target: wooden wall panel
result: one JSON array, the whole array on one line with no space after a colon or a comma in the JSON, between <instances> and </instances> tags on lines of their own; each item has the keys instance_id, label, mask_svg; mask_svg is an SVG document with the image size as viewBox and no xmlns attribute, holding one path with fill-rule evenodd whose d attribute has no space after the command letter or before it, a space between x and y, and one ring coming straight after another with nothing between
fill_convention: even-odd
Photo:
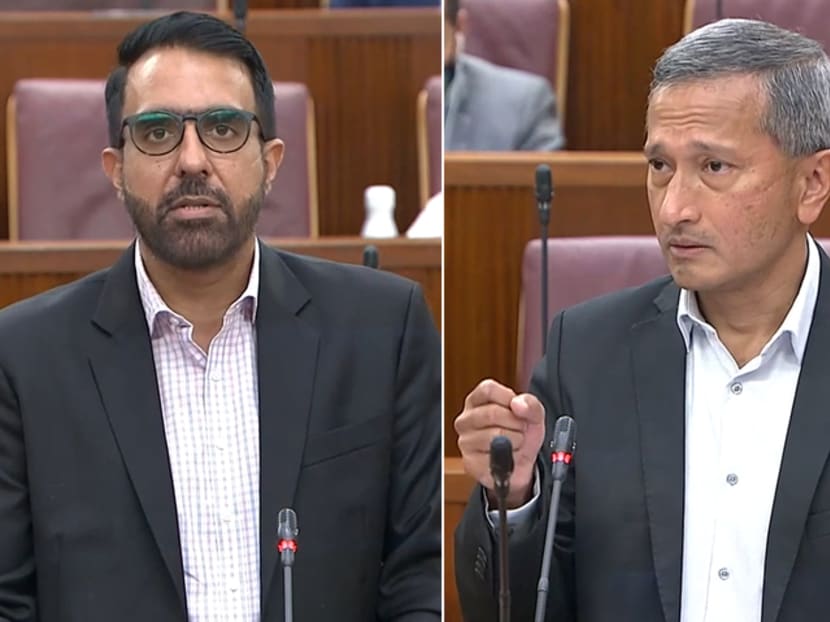
<instances>
[{"instance_id":1,"label":"wooden wall panel","mask_svg":"<svg viewBox=\"0 0 830 622\"><path fill-rule=\"evenodd\" d=\"M428 77L441 71L441 18L438 9L423 9L331 11L321 10L251 12L246 33L261 51L274 79L307 82L316 104L320 235L357 235L363 220L363 190L368 184L392 184L398 195L397 217L399 229L405 230L419 211L415 129L415 103L418 92ZM0 55L5 60L0 70L0 103L3 107L15 81L24 77L59 77L104 78L115 63L115 50L122 37L141 22L140 18L79 14L6 14L0 15ZM5 149L0 148L0 238L7 238ZM0 123L0 145L5 146L5 122Z\"/></svg>"},{"instance_id":2,"label":"wooden wall panel","mask_svg":"<svg viewBox=\"0 0 830 622\"><path fill-rule=\"evenodd\" d=\"M651 68L664 49L681 37L684 0L570 0L572 20L569 64L566 132L569 150L637 150L642 147L645 107Z\"/></svg>"}]
</instances>

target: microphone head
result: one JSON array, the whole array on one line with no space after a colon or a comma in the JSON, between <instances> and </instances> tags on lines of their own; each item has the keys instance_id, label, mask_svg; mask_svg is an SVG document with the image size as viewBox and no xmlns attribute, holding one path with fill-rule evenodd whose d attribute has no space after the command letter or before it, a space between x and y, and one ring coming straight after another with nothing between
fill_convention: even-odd
<instances>
[{"instance_id":1,"label":"microphone head","mask_svg":"<svg viewBox=\"0 0 830 622\"><path fill-rule=\"evenodd\" d=\"M575 448L576 426L574 419L566 415L558 418L555 424L551 444L554 452L574 453Z\"/></svg>"},{"instance_id":2,"label":"microphone head","mask_svg":"<svg viewBox=\"0 0 830 622\"><path fill-rule=\"evenodd\" d=\"M550 203L553 192L551 170L547 164L541 164L537 166L535 174L535 189L537 201L544 203Z\"/></svg>"},{"instance_id":3,"label":"microphone head","mask_svg":"<svg viewBox=\"0 0 830 622\"><path fill-rule=\"evenodd\" d=\"M492 439L490 447L490 467L493 478L497 481L508 481L514 469L514 463L512 445L510 439L500 434Z\"/></svg>"},{"instance_id":4,"label":"microphone head","mask_svg":"<svg viewBox=\"0 0 830 622\"><path fill-rule=\"evenodd\" d=\"M379 255L377 247L373 245L368 245L364 248L363 255L363 265L368 267L377 269L379 265Z\"/></svg>"},{"instance_id":5,"label":"microphone head","mask_svg":"<svg viewBox=\"0 0 830 622\"><path fill-rule=\"evenodd\" d=\"M278 518L278 537L282 540L294 540L297 536L298 532L297 517L295 511L289 508L284 508L279 511Z\"/></svg>"}]
</instances>

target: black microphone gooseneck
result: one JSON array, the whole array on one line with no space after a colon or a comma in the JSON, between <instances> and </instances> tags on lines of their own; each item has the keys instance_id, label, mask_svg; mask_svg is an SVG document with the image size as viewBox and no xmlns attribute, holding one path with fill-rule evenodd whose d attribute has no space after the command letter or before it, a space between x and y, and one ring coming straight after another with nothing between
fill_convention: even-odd
<instances>
[{"instance_id":1,"label":"black microphone gooseneck","mask_svg":"<svg viewBox=\"0 0 830 622\"><path fill-rule=\"evenodd\" d=\"M723 7L722 0L716 0L716 19L720 21L723 17Z\"/></svg>"},{"instance_id":2,"label":"black microphone gooseneck","mask_svg":"<svg viewBox=\"0 0 830 622\"><path fill-rule=\"evenodd\" d=\"M490 469L494 482L494 487L498 505L499 525L499 565L500 569L499 612L499 622L509 622L510 616L509 564L508 555L508 531L506 511L507 498L509 491L509 482L514 466L512 444L509 438L500 435L493 438L490 447Z\"/></svg>"},{"instance_id":3,"label":"black microphone gooseneck","mask_svg":"<svg viewBox=\"0 0 830 622\"><path fill-rule=\"evenodd\" d=\"M379 255L377 247L373 245L368 245L364 248L363 255L363 265L368 267L377 269L379 266Z\"/></svg>"},{"instance_id":4,"label":"black microphone gooseneck","mask_svg":"<svg viewBox=\"0 0 830 622\"><path fill-rule=\"evenodd\" d=\"M247 14L248 10L248 4L247 0L233 0L233 11L237 30L244 35L246 31Z\"/></svg>"},{"instance_id":5,"label":"black microphone gooseneck","mask_svg":"<svg viewBox=\"0 0 830 622\"><path fill-rule=\"evenodd\" d=\"M550 220L550 210L553 190L550 166L541 164L536 167L535 180L535 189L538 214L541 228L541 314L542 330L541 334L542 346L542 355L546 353L548 325L548 227Z\"/></svg>"},{"instance_id":6,"label":"black microphone gooseneck","mask_svg":"<svg viewBox=\"0 0 830 622\"><path fill-rule=\"evenodd\" d=\"M572 460L575 449L576 427L575 421L570 416L561 416L555 423L553 438L551 442L552 452L551 456L553 485L544 546L543 560L537 587L537 597L534 621L540 622L544 621L549 585L549 574L562 484L567 475L568 467Z\"/></svg>"},{"instance_id":7,"label":"black microphone gooseneck","mask_svg":"<svg viewBox=\"0 0 830 622\"><path fill-rule=\"evenodd\" d=\"M283 568L284 588L284 622L293 622L293 594L292 569L297 549L296 538L298 533L297 516L293 509L285 508L278 513L278 542L277 549L280 554L280 560Z\"/></svg>"}]
</instances>

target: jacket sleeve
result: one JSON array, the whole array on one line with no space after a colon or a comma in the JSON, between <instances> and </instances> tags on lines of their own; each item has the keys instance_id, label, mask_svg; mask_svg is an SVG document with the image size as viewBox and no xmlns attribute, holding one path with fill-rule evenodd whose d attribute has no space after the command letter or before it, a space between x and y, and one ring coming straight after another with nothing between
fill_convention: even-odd
<instances>
[{"instance_id":1,"label":"jacket sleeve","mask_svg":"<svg viewBox=\"0 0 830 622\"><path fill-rule=\"evenodd\" d=\"M555 420L564 413L557 372L559 361L563 314L559 314L552 324L546 356L536 368L531 383L531 392L538 396L544 405L546 413L546 439L538 460L539 470L542 476L541 495L530 524L520 537L510 537L509 552L511 604L511 619L533 621L551 493L550 468L545 449L551 436ZM455 534L455 560L456 580L464 619L473 622L497 622L499 601L498 550L495 535L486 518L481 486L476 486ZM574 491L574 473L572 468L561 492L556 538L550 572L550 582L545 621L572 622L576 619L575 604L573 547L575 498Z\"/></svg>"}]
</instances>

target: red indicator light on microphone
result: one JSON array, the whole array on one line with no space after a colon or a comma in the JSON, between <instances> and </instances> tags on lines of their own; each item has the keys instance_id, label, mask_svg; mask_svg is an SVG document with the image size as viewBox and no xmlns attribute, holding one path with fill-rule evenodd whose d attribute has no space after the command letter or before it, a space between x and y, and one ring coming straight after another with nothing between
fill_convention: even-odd
<instances>
[{"instance_id":1,"label":"red indicator light on microphone","mask_svg":"<svg viewBox=\"0 0 830 622\"><path fill-rule=\"evenodd\" d=\"M297 549L297 545L295 540L290 540L282 539L278 541L277 549L281 554L284 550L289 549L296 554Z\"/></svg>"},{"instance_id":2,"label":"red indicator light on microphone","mask_svg":"<svg viewBox=\"0 0 830 622\"><path fill-rule=\"evenodd\" d=\"M551 463L559 463L570 464L573 454L570 452L566 452L561 451L557 452L553 452L551 455Z\"/></svg>"}]
</instances>

